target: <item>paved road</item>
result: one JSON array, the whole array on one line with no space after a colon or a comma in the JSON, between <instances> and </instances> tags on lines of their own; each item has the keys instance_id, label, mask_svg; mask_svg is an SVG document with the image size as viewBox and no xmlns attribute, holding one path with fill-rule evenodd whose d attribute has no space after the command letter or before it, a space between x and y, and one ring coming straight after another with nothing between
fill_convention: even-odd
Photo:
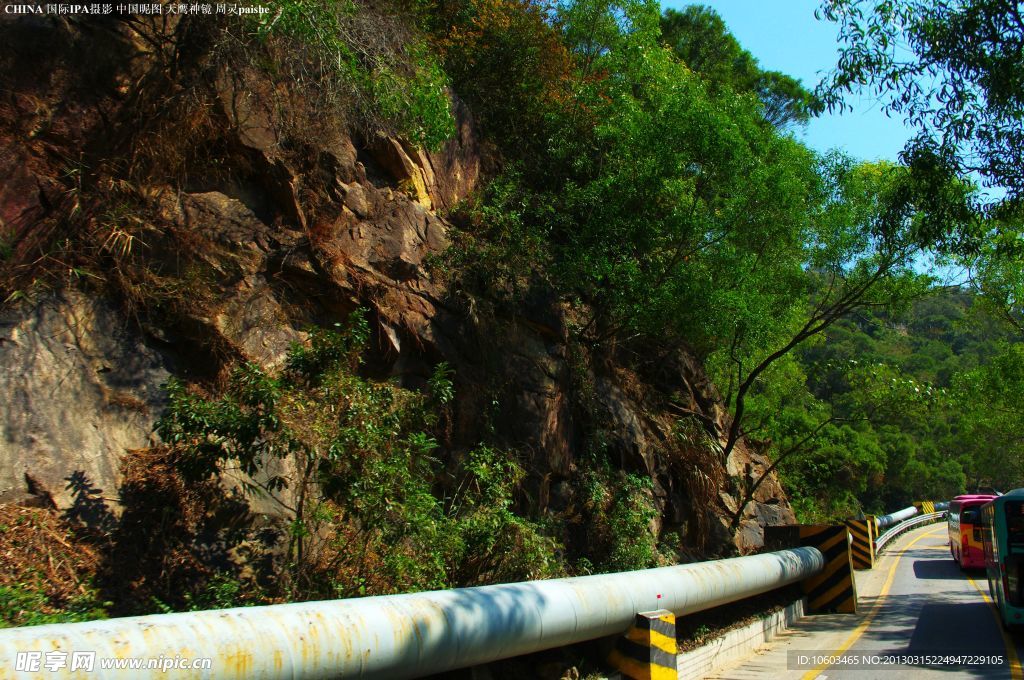
<instances>
[{"instance_id":1,"label":"paved road","mask_svg":"<svg viewBox=\"0 0 1024 680\"><path fill-rule=\"evenodd\" d=\"M786 678L806 680L864 680L871 677L895 680L982 678L1023 679L1019 659L1024 657L1024 635L1005 636L987 599L987 583L983 572L963 574L952 560L948 548L944 522L907 533L893 544L871 572L858 572L859 614L853 615L808 616L779 638L767 649L735 667L713 676L722 680L749 680L753 678ZM842 651L847 658L904 657L967 655L991 657L971 667L948 662L928 665L912 658L893 665L873 663L857 668L842 665L796 666L797 656L836 655Z\"/></svg>"}]
</instances>

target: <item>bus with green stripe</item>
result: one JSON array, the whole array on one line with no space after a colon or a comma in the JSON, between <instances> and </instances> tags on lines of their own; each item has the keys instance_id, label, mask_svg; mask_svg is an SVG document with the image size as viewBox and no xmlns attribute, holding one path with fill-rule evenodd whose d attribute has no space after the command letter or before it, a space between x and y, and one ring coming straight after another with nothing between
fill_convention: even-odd
<instances>
[{"instance_id":1,"label":"bus with green stripe","mask_svg":"<svg viewBox=\"0 0 1024 680\"><path fill-rule=\"evenodd\" d=\"M983 547L990 594L999 611L1004 627L1024 625L1024 489L1016 489L989 502L981 508Z\"/></svg>"}]
</instances>

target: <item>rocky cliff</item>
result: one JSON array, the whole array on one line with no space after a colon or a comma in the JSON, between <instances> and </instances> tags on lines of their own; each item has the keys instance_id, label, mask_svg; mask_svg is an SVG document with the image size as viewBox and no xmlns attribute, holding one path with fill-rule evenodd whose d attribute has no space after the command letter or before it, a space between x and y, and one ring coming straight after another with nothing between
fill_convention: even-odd
<instances>
[{"instance_id":1,"label":"rocky cliff","mask_svg":"<svg viewBox=\"0 0 1024 680\"><path fill-rule=\"evenodd\" d=\"M736 509L737 479L758 476L767 462L750 445L740 444L726 461L720 455L729 416L698 361L684 350L668 354L655 369L637 367L614 351L580 347L573 337L571 311L554 291L535 291L513 306L493 303L458 285L435 265L450 244L452 210L483 182L481 145L469 110L452 94L458 133L437 151L427 152L385 132L325 123L296 89L262 71L182 61L190 35L175 33L176 71L168 71L167 45L151 45L125 24L28 17L0 23L0 42L9 45L0 63L0 228L7 263L4 304L0 324L0 502L46 504L73 513L98 502L117 515L126 452L153 446L168 376L215 386L229 367L244 359L270 368L281 364L291 343L304 341L308 328L342 321L356 308L368 309L372 335L364 369L367 376L419 390L442 360L454 369L456 398L440 444L448 465L482 440L523 453L527 475L516 501L523 513L550 518L563 529L567 547L582 553L588 540L579 469L596 442L618 470L650 478L655 535L679 534L682 559L760 545L762 525L794 521L777 481L762 484L736 536L728 531L728 515Z\"/></svg>"}]
</instances>

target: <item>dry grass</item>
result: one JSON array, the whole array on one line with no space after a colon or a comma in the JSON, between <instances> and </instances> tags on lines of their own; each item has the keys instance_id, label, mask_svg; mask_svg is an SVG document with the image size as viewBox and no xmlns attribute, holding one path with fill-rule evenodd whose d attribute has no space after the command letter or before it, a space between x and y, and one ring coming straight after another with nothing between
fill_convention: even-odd
<instances>
[{"instance_id":1,"label":"dry grass","mask_svg":"<svg viewBox=\"0 0 1024 680\"><path fill-rule=\"evenodd\" d=\"M40 592L46 596L43 614L56 614L65 605L75 599L91 595L93 579L101 563L99 552L91 542L80 535L72 524L62 518L56 510L47 508L29 508L0 503L0 554L4 567L0 572L0 585Z\"/></svg>"}]
</instances>

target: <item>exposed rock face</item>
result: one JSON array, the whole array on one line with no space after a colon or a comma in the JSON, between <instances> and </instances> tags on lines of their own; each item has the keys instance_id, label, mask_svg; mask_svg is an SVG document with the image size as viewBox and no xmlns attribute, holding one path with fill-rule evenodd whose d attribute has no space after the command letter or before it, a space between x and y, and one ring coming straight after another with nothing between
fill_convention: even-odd
<instances>
[{"instance_id":1,"label":"exposed rock face","mask_svg":"<svg viewBox=\"0 0 1024 680\"><path fill-rule=\"evenodd\" d=\"M0 502L24 502L33 496L50 498L60 509L68 509L92 495L116 502L120 459L126 450L149 446L154 419L164 406L161 386L169 375L167 359L147 343L114 308L100 300L70 292L35 306L27 312L9 311L0 316L0 393L4 407L0 413Z\"/></svg>"},{"instance_id":2,"label":"exposed rock face","mask_svg":"<svg viewBox=\"0 0 1024 680\"><path fill-rule=\"evenodd\" d=\"M177 227L215 241L201 256L215 274L216 287L207 288L213 299L195 308L191 320L202 330L192 332L216 339L223 345L235 348L242 357L268 367L276 367L282 363L290 345L303 337L283 308L277 291L271 283L272 274L268 269L268 254L274 251L281 238L289 238L289 233L280 233L275 237L268 226L257 218L242 202L217 192L210 192L173 196L169 191L161 194L161 214ZM296 241L298 234L292 233L289 240Z\"/></svg>"},{"instance_id":3,"label":"exposed rock face","mask_svg":"<svg viewBox=\"0 0 1024 680\"><path fill-rule=\"evenodd\" d=\"M724 515L736 506L726 482L729 475L759 475L767 462L742 444L723 462L713 445L723 440L728 418L702 368L684 352L668 360L657 383L614 364L574 377L565 311L555 296L540 296L516 310L479 314L472 299L433 280L425 259L446 249L450 226L442 215L476 188L480 173L479 147L469 110L453 98L458 135L437 152L425 152L402 140L381 136L365 141L343 134L323 136L314 148L286 149L282 143L280 102L272 84L243 74L220 75L212 85L223 146L240 169L180 193L165 186L140 187L151 215L140 239L157 275L195 281L179 293L172 318L142 315L139 325L105 300L70 292L3 313L0 326L0 502L48 495L63 509L76 502L66 480L79 471L108 498L114 498L123 451L146 446L161 408L162 384L169 375L219 370L219 363L240 358L275 367L308 325L339 320L358 306L371 308L374 331L372 371L420 387L437 361L446 360L456 369L458 395L448 447L457 452L478 444L487 426L504 443L529 453L530 493L537 511L564 511L572 502L566 485L576 475L583 434L579 418L580 380L590 384L611 452L622 469L650 476L660 515L654 526L681 526L715 552L730 542ZM0 229L27 230L60 207L59 170L49 159L71 148L100 149L111 134L99 121L117 119L124 86L145 59L114 35L124 63L82 100L81 111L53 110L46 122L25 127L29 97L56 107L71 90L35 91L33 83L7 83L13 96L0 104L0 114L14 123L0 131ZM794 520L777 481L763 483L735 541L741 549L760 545L760 524ZM692 442L679 444L673 430L680 416L696 422ZM58 22L48 29L59 37L72 29ZM78 126L65 120L81 113Z\"/></svg>"}]
</instances>

